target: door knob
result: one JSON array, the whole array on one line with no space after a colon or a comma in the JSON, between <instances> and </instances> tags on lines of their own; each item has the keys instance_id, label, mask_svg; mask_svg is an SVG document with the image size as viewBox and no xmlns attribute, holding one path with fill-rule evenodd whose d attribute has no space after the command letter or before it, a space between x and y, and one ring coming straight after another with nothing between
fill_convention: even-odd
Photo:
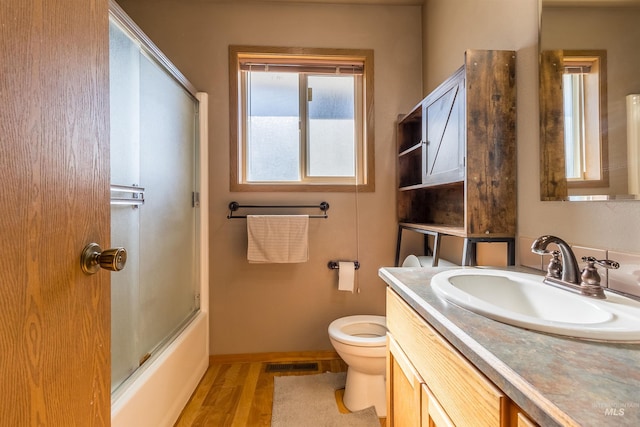
<instances>
[{"instance_id":1,"label":"door knob","mask_svg":"<svg viewBox=\"0 0 640 427\"><path fill-rule=\"evenodd\" d=\"M121 271L125 266L127 258L127 252L123 247L107 249L103 251L99 245L95 243L89 243L84 249L81 256L81 267L83 272L87 274L95 274L101 268L111 271Z\"/></svg>"}]
</instances>

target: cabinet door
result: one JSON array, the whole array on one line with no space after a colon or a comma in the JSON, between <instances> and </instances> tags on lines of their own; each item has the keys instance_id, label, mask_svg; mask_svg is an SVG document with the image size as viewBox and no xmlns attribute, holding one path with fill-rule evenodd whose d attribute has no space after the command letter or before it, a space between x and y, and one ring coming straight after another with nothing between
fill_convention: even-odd
<instances>
[{"instance_id":1,"label":"cabinet door","mask_svg":"<svg viewBox=\"0 0 640 427\"><path fill-rule=\"evenodd\" d=\"M388 334L388 346L389 352L387 360L387 427L421 427L421 387L422 380L404 353L393 338Z\"/></svg>"},{"instance_id":2,"label":"cabinet door","mask_svg":"<svg viewBox=\"0 0 640 427\"><path fill-rule=\"evenodd\" d=\"M518 413L517 416L517 427L536 427L537 425L522 413Z\"/></svg>"},{"instance_id":3,"label":"cabinet door","mask_svg":"<svg viewBox=\"0 0 640 427\"><path fill-rule=\"evenodd\" d=\"M454 423L453 423L442 407L438 402L425 384L422 384L421 398L422 414L422 422L421 427L455 427Z\"/></svg>"},{"instance_id":4,"label":"cabinet door","mask_svg":"<svg viewBox=\"0 0 640 427\"><path fill-rule=\"evenodd\" d=\"M430 184L439 184L460 181L464 179L464 148L465 138L464 115L464 78L460 76L452 81L437 98L427 105L425 113L427 148L424 152L425 157L424 162L425 166L424 171L423 182Z\"/></svg>"},{"instance_id":5,"label":"cabinet door","mask_svg":"<svg viewBox=\"0 0 640 427\"><path fill-rule=\"evenodd\" d=\"M490 427L503 427L510 422L503 417L507 412L508 400L502 391L493 384L447 341L392 290L387 288L387 327L394 338L411 360L411 364L454 423L459 426Z\"/></svg>"}]
</instances>

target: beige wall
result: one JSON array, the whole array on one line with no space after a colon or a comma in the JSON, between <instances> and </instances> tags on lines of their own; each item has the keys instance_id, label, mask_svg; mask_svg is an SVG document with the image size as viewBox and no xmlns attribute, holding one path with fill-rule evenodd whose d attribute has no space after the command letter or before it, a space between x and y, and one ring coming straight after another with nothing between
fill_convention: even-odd
<instances>
[{"instance_id":1,"label":"beige wall","mask_svg":"<svg viewBox=\"0 0 640 427\"><path fill-rule=\"evenodd\" d=\"M593 203L539 202L537 70L538 0L427 0L422 15L422 32L419 6L364 6L264 3L228 4L122 0L121 5L199 89L210 93L211 194L211 350L213 354L330 349L325 327L337 316L359 313L384 313L384 286L377 276L378 267L392 265L395 246L395 178L394 123L398 113L405 112L418 102L424 84L424 95L462 64L465 49L509 49L518 51L518 236L536 237L545 233L555 234L572 243L640 254L640 203L626 202ZM250 44L298 46L371 48L375 49L376 193L358 195L359 244L355 244L355 198L353 194L273 194L229 193L228 188L228 109L227 44ZM252 266L245 261L246 237L243 220L226 220L226 208L231 199L246 203L315 202L326 199L331 205L329 220L313 220L310 228L311 260L306 264L286 266ZM329 259L351 259L357 256L363 265L358 274L360 295L340 294L336 289L337 273L326 268Z\"/></svg>"},{"instance_id":2,"label":"beige wall","mask_svg":"<svg viewBox=\"0 0 640 427\"><path fill-rule=\"evenodd\" d=\"M421 98L421 10L419 6L372 6L263 3L225 3L124 0L119 3L147 34L199 90L208 92L210 101L211 249L211 354L221 354L332 349L327 334L328 324L335 318L352 314L384 314L384 284L377 276L378 267L392 265L395 252L396 225L395 214L395 123L398 113L409 111ZM228 65L227 50L229 44L246 44L282 46L368 48L374 49L375 75L375 134L376 192L357 195L358 216L356 221L356 196L352 193L229 193ZM234 199L244 204L304 203L316 204L323 200L330 202L329 220L313 219L310 226L310 262L303 264L281 265L249 265L246 260L246 221L226 219L228 203ZM337 271L327 269L328 260L357 259L362 266L357 275L360 294L351 294L337 291Z\"/></svg>"},{"instance_id":3,"label":"beige wall","mask_svg":"<svg viewBox=\"0 0 640 427\"><path fill-rule=\"evenodd\" d=\"M543 234L554 234L573 244L636 253L640 253L640 202L540 202L539 198L538 109L537 86L538 0L425 0L423 41L425 48L423 63L425 91L429 91L449 73L462 63L462 52L467 48L490 49L513 49L517 51L518 129L518 236L536 237Z\"/></svg>"}]
</instances>

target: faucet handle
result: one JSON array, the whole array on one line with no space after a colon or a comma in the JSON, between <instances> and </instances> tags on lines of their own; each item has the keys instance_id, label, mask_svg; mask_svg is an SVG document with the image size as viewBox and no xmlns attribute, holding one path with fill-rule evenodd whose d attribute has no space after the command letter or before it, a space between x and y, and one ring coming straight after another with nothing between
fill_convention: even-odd
<instances>
[{"instance_id":1,"label":"faucet handle","mask_svg":"<svg viewBox=\"0 0 640 427\"><path fill-rule=\"evenodd\" d=\"M559 278L561 277L563 268L562 264L560 260L560 251L556 250L551 251L544 251L548 254L551 254L552 257L547 267L547 277Z\"/></svg>"},{"instance_id":2,"label":"faucet handle","mask_svg":"<svg viewBox=\"0 0 640 427\"><path fill-rule=\"evenodd\" d=\"M599 261L596 258L588 256L585 256L581 259L587 263L587 267L582 271L581 276L581 286L600 286L601 278L594 264Z\"/></svg>"},{"instance_id":3,"label":"faucet handle","mask_svg":"<svg viewBox=\"0 0 640 427\"><path fill-rule=\"evenodd\" d=\"M618 262L611 260L607 259L599 260L591 256L584 256L581 260L588 263L588 267L593 266L593 264L597 264L607 269L617 269L621 266Z\"/></svg>"},{"instance_id":4,"label":"faucet handle","mask_svg":"<svg viewBox=\"0 0 640 427\"><path fill-rule=\"evenodd\" d=\"M606 259L600 260L590 256L584 256L581 261L587 262L587 266L581 274L581 286L600 286L600 281L601 279L594 264L598 264L598 265L608 269L616 269L620 266L618 262L611 260Z\"/></svg>"}]
</instances>

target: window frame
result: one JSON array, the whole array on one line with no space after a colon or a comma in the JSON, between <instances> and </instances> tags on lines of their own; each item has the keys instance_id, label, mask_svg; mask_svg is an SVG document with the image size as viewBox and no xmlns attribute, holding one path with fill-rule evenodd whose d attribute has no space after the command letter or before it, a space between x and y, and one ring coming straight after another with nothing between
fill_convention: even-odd
<instances>
[{"instance_id":1,"label":"window frame","mask_svg":"<svg viewBox=\"0 0 640 427\"><path fill-rule=\"evenodd\" d=\"M591 98L585 101L585 108L590 115L589 123L585 123L587 112L583 112L582 123L585 128L585 136L587 140L584 149L587 157L592 159L581 165L591 172L583 172L583 176L579 178L567 178L567 185L568 189L609 187L608 135L607 87L607 52L603 50L563 50L563 67L568 68L574 68L587 67L589 76L589 82L584 84L586 89L596 96L595 101Z\"/></svg>"},{"instance_id":2,"label":"window frame","mask_svg":"<svg viewBox=\"0 0 640 427\"><path fill-rule=\"evenodd\" d=\"M274 192L293 191L350 192L356 187L357 191L370 192L375 191L373 96L373 50L365 49L290 48L285 47L241 46L229 45L230 125L230 191L270 191ZM362 62L364 70L362 76L362 97L363 101L361 106L362 126L357 126L356 133L362 133L361 142L356 150L356 183L351 179L346 183L344 178L326 177L320 180L316 179L293 182L246 182L243 171L245 164L243 133L244 124L241 119L246 116L242 109L246 104L242 102L240 62L249 58L266 57L273 58L293 58L303 61L317 60L341 62L346 60ZM307 118L305 118L301 131L305 132ZM308 152L301 155L307 156Z\"/></svg>"}]
</instances>

